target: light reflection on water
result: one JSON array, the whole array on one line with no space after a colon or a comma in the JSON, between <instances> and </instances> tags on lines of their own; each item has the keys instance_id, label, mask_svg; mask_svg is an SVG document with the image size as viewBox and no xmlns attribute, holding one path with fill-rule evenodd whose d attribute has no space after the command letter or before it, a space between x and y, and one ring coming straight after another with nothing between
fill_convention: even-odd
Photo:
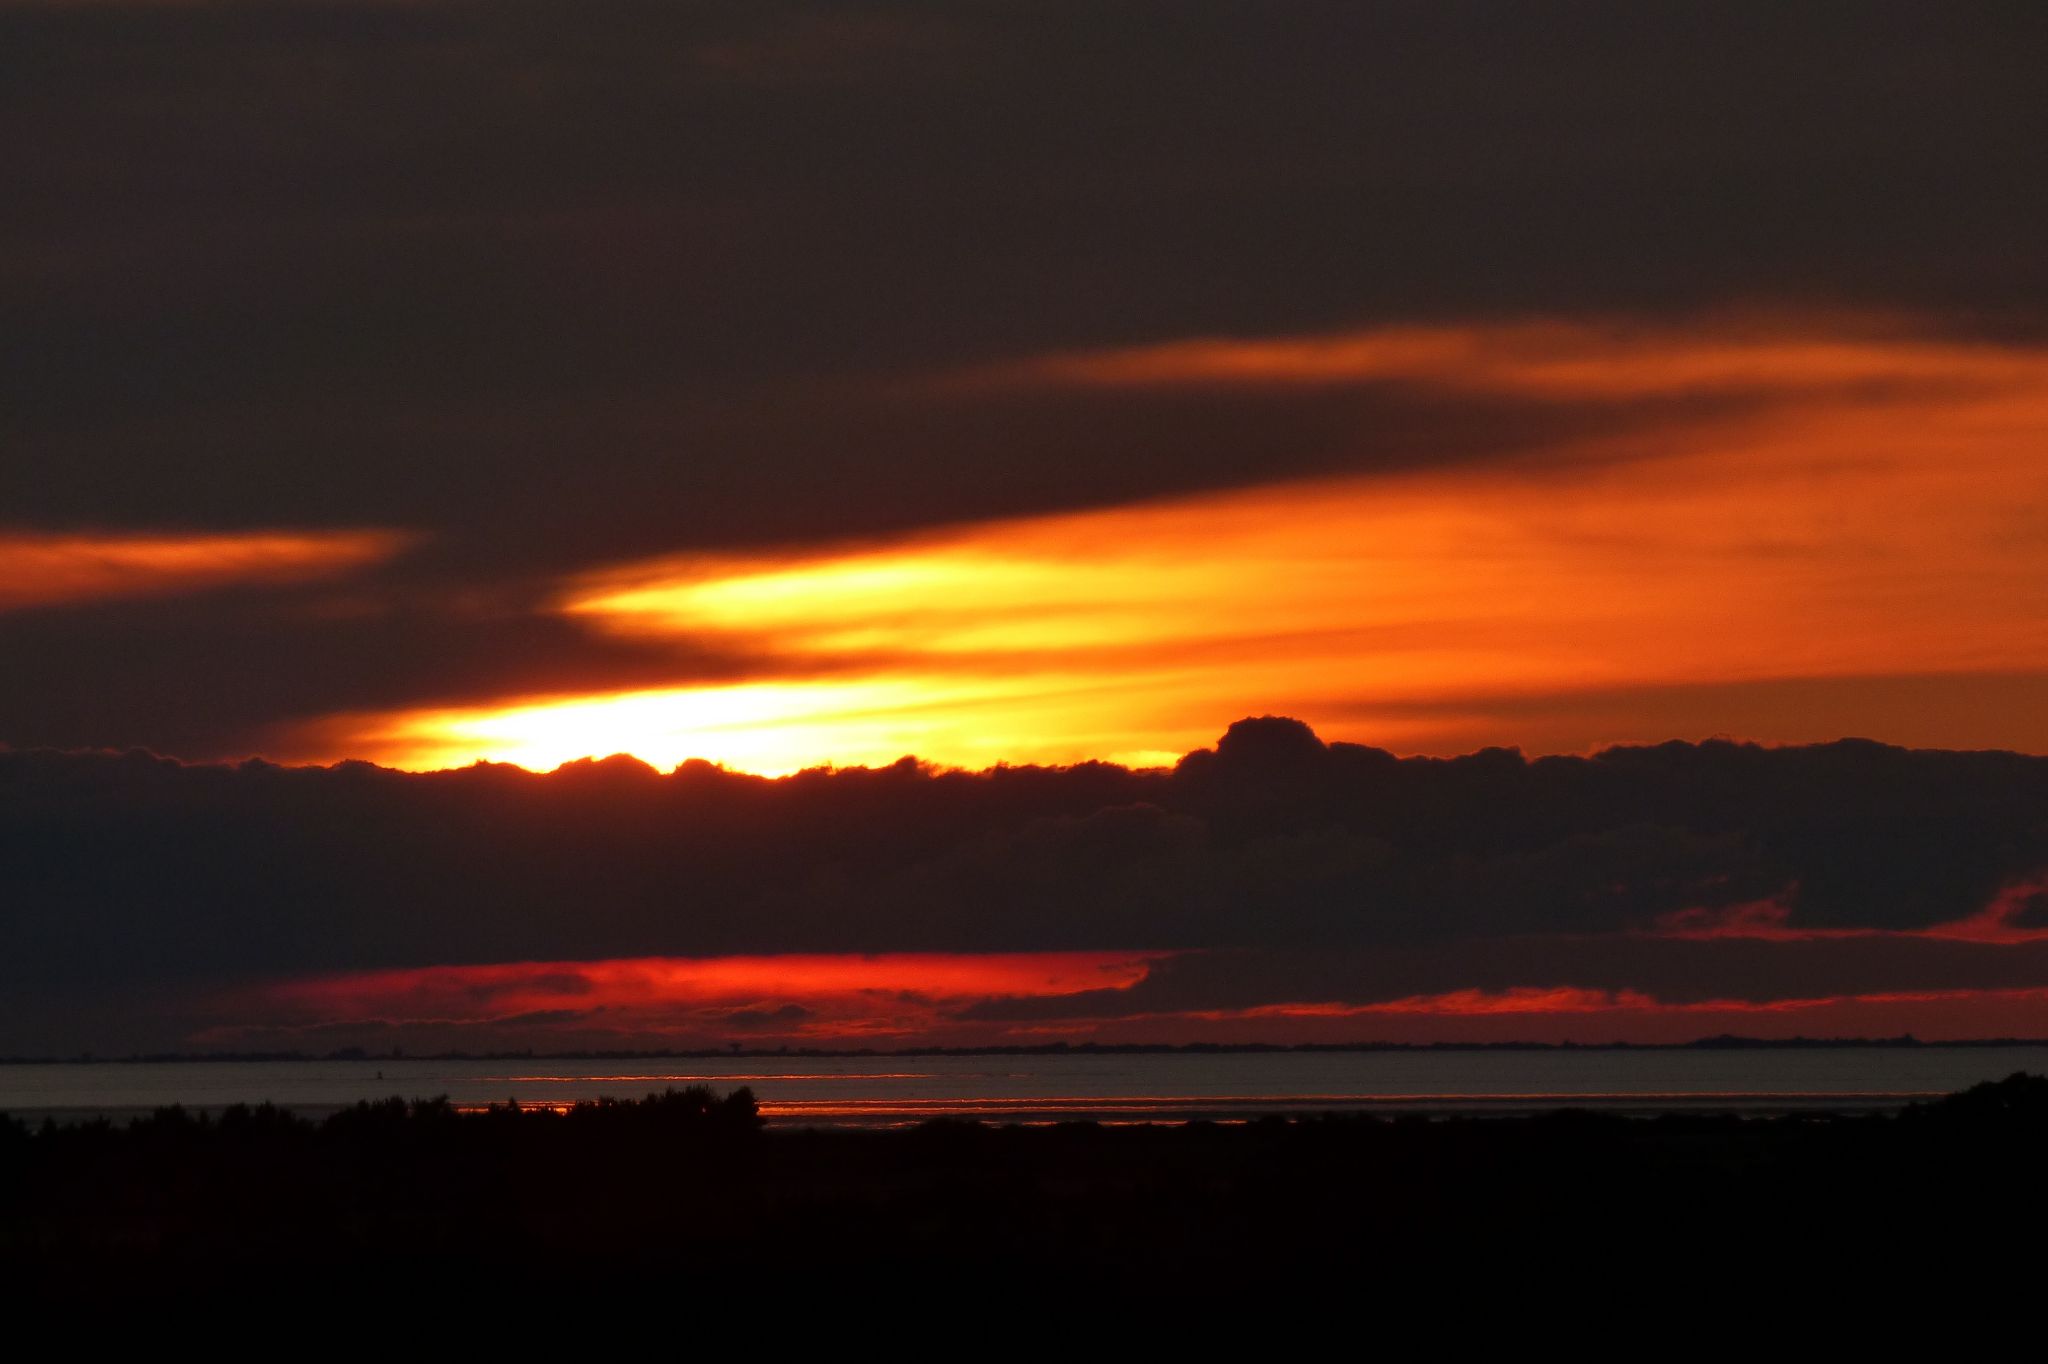
<instances>
[{"instance_id":1,"label":"light reflection on water","mask_svg":"<svg viewBox=\"0 0 2048 1364\"><path fill-rule=\"evenodd\" d=\"M1244 1119L1262 1114L1357 1111L1510 1113L1576 1106L1631 1112L1884 1109L2024 1070L2048 1074L2048 1047L1893 1047L1790 1050L1642 1050L1451 1051L846 1058L691 1058L684 1063L376 1059L357 1061L106 1063L0 1066L0 1111L23 1117L131 1114L174 1103L204 1109L267 1101L317 1114L367 1098L445 1096L463 1108L517 1100L522 1106L556 1107L600 1097L633 1098L670 1086L751 1087L774 1125L891 1126L947 1115L997 1121Z\"/></svg>"}]
</instances>

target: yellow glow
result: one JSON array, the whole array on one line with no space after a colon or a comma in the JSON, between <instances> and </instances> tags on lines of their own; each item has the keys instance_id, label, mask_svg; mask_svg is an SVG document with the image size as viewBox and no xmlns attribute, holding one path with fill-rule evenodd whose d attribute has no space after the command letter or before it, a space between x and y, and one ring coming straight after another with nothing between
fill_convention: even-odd
<instances>
[{"instance_id":1,"label":"yellow glow","mask_svg":"<svg viewBox=\"0 0 2048 1364\"><path fill-rule=\"evenodd\" d=\"M996 544L929 543L762 570L744 559L701 560L634 570L635 586L599 589L569 600L565 609L613 629L670 633L694 631L772 635L792 650L821 655L907 650L920 653L978 655L1107 647L1155 633L1167 612L1190 637L1229 638L1242 626L1226 619L1193 619L1183 609L1192 596L1227 592L1237 565L1183 562L1162 573L1155 552L1135 545L1123 553L1105 546L1085 559L1065 557L1053 543L1034 543L1022 528L1014 528Z\"/></svg>"},{"instance_id":2,"label":"yellow glow","mask_svg":"<svg viewBox=\"0 0 2048 1364\"><path fill-rule=\"evenodd\" d=\"M624 566L568 585L560 609L593 627L780 660L747 684L528 701L349 721L332 747L414 767L492 757L536 767L622 750L664 765L695 755L770 774L822 763L883 763L907 752L950 765L1174 754L1211 741L1221 724L1246 713L1294 713L1329 734L1411 751L1458 751L1488 741L1544 748L1666 736L1617 720L1607 729L1541 728L1526 699L1659 687L1914 674L2028 674L2048 669L2048 354L1882 336L1651 336L1543 326L1174 347L1034 363L1008 381L1113 383L1287 381L1400 376L1606 399L1725 385L1771 387L1772 400L1732 416L1681 416L1645 434L1581 440L1508 465L1282 486L1077 514L1020 519L860 548L778 556L679 557ZM1900 741L1954 743L1956 716L1877 714ZM2006 718L2011 744L2048 746L2048 720ZM1709 707L1691 733L1722 729ZM1811 725L1831 722L1826 705L1807 707ZM1829 739L1841 730L1761 735Z\"/></svg>"},{"instance_id":3,"label":"yellow glow","mask_svg":"<svg viewBox=\"0 0 2048 1364\"><path fill-rule=\"evenodd\" d=\"M908 677L842 682L797 682L654 690L491 708L452 709L408 714L387 727L353 729L351 742L395 767L434 769L495 760L544 771L585 756L627 752L663 768L700 756L749 772L780 775L828 761L843 765L884 765L907 755L944 754L946 762L981 767L1011 759L1015 736L988 726L989 714L998 713L1018 723L1064 724L1062 754L1069 758L1099 755L1122 736L1113 726L1125 708L1090 695L1098 689L1087 679L1038 676L1025 679L948 682ZM1100 712L1103 728L1074 730L1076 719Z\"/></svg>"}]
</instances>

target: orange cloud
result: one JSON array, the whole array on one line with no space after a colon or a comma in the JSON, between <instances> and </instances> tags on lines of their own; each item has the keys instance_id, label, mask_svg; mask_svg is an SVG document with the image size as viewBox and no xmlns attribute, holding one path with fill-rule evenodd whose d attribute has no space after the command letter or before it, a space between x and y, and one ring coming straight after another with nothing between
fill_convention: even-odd
<instances>
[{"instance_id":1,"label":"orange cloud","mask_svg":"<svg viewBox=\"0 0 2048 1364\"><path fill-rule=\"evenodd\" d=\"M2021 922L2022 916L2048 899L2048 873L2013 882L2002 888L1981 912L1964 919L1927 929L1927 936L1974 942L2006 945L2048 940L2048 926L2029 926Z\"/></svg>"},{"instance_id":2,"label":"orange cloud","mask_svg":"<svg viewBox=\"0 0 2048 1364\"><path fill-rule=\"evenodd\" d=\"M274 984L223 1002L239 1021L199 1035L209 1045L292 1045L293 1039L403 1036L420 1044L464 1048L515 1043L543 1048L787 1043L819 1047L1026 1044L1060 1038L1114 1042L1305 1042L1511 1040L1682 1041L1727 1030L1754 1036L1889 1035L1909 1029L1929 1038L2039 1034L2048 988L1948 988L1760 999L1665 1000L1641 990L1548 986L1458 990L1363 1003L1314 1000L1043 1022L971 1020L960 1010L975 1001L1124 991L1142 982L1156 953L1095 953L807 955L485 964L352 973Z\"/></svg>"},{"instance_id":3,"label":"orange cloud","mask_svg":"<svg viewBox=\"0 0 2048 1364\"><path fill-rule=\"evenodd\" d=\"M1254 1018L1243 1012L1221 1011L1117 1022L1108 1029L1134 1040L1241 1040L1250 1030L1274 1042L1343 1042L1368 1038L1393 1042L1481 1042L1682 1043L1721 1034L1766 1038L1813 1037L1887 1037L1910 1033L1924 1040L2040 1036L2048 1004L2048 988L1901 991L1758 1001L1736 999L1666 1002L1633 991L1515 990L1490 993L1461 991L1360 1008L1314 1005L1270 1006ZM1086 1023L1049 1029L1069 1036L1098 1035L1105 1027Z\"/></svg>"},{"instance_id":4,"label":"orange cloud","mask_svg":"<svg viewBox=\"0 0 2048 1364\"><path fill-rule=\"evenodd\" d=\"M1723 731L1715 689L1807 684L1797 706L1772 709L1773 741L1829 740L1853 696L1858 727L1901 743L2048 749L2048 706L1987 717L1928 704L1925 688L1864 685L1909 674L2048 690L2048 350L1918 340L1869 323L1819 335L1733 329L1686 332L1557 325L1392 330L1349 337L1207 342L1032 362L1009 380L1106 384L1409 381L1607 402L1712 391L1768 391L1771 401L1666 415L1652 430L1584 438L1506 464L1297 484L973 526L877 544L760 555L678 557L624 565L569 584L558 609L595 630L711 646L771 662L744 684L508 699L488 705L345 718L345 751L315 751L425 768L493 758L538 767L623 750L663 765L698 756L772 774L818 763L884 763L908 751L938 762L1162 760L1205 742L1222 718L1273 711L1300 716L1328 735L1420 753L1502 743L1550 751ZM1584 715L1570 698L1601 698Z\"/></svg>"},{"instance_id":5,"label":"orange cloud","mask_svg":"<svg viewBox=\"0 0 2048 1364\"><path fill-rule=\"evenodd\" d=\"M1918 337L1907 318L1859 315L1789 317L1765 314L1746 318L1732 314L1695 326L1647 325L1622 319L1582 321L1541 320L1480 326L1396 326L1349 332L1277 337L1205 337L1134 347L1047 356L973 372L954 381L974 386L1070 385L1105 388L1176 386L1300 387L1396 382L1472 392L1580 399L1847 392L1861 402L1947 387L1984 391L2039 382L2037 358L1996 344Z\"/></svg>"},{"instance_id":6,"label":"orange cloud","mask_svg":"<svg viewBox=\"0 0 2048 1364\"><path fill-rule=\"evenodd\" d=\"M2002 887L1981 910L1964 918L1919 929L1825 928L1790 924L1792 906L1781 899L1753 902L1717 909L1686 909L1659 918L1655 936L1692 940L1745 939L1782 942L1871 938L1919 938L2001 945L2048 941L2048 927L2027 926L2020 920L2035 903L2048 896L2048 874L2018 879Z\"/></svg>"},{"instance_id":7,"label":"orange cloud","mask_svg":"<svg viewBox=\"0 0 2048 1364\"><path fill-rule=\"evenodd\" d=\"M1946 989L1754 1000L1728 999L1666 1002L1640 991L1552 987L1518 987L1500 991L1469 989L1362 1004L1296 1003L1264 1005L1240 1010L1204 1011L1189 1016L1215 1020L1363 1018L1388 1015L1464 1018L1484 1018L1500 1015L1651 1014L1708 1015L1788 1014L1840 1008L1846 1005L1880 1005L1989 1002L2032 1004L2048 1003L2048 989Z\"/></svg>"},{"instance_id":8,"label":"orange cloud","mask_svg":"<svg viewBox=\"0 0 2048 1364\"><path fill-rule=\"evenodd\" d=\"M1603 1012L1616 1009L1641 1010L1662 1008L1654 998L1636 991L1615 991L1568 987L1516 987L1501 991L1469 989L1362 1004L1322 1003L1280 1003L1230 1011L1207 1011L1201 1016L1215 1018L1352 1018L1386 1014L1470 1017L1510 1014L1569 1014Z\"/></svg>"},{"instance_id":9,"label":"orange cloud","mask_svg":"<svg viewBox=\"0 0 2048 1364\"><path fill-rule=\"evenodd\" d=\"M259 532L201 535L145 534L54 534L0 531L0 611L99 599L183 593L242 583L291 583L342 573L388 559L404 547L408 537L394 532L357 530L326 532Z\"/></svg>"}]
</instances>

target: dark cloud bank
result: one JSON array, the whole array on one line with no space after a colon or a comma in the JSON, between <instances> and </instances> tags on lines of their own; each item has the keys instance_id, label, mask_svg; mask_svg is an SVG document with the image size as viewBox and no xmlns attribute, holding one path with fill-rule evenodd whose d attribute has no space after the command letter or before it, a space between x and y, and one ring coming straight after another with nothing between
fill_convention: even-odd
<instances>
[{"instance_id":1,"label":"dark cloud bank","mask_svg":"<svg viewBox=\"0 0 2048 1364\"><path fill-rule=\"evenodd\" d=\"M21 458L0 471L7 517L49 524L405 524L447 533L446 564L506 572L704 543L809 538L1264 480L1291 472L1431 461L1515 443L1535 413L1421 410L1386 393L1321 402L1187 394L1142 406L1065 393L948 407L889 383L972 364L1194 335L1287 333L1397 322L1614 311L1664 314L1745 301L1911 309L1955 328L2039 331L2048 299L2036 228L2048 209L2036 154L2048 123L2037 81L2048 25L2030 4L1633 5L1185 3L873 4L313 0L307 3L0 5L0 85L16 135L4 144L7 343L0 408Z\"/></svg>"},{"instance_id":2,"label":"dark cloud bank","mask_svg":"<svg viewBox=\"0 0 2048 1364\"><path fill-rule=\"evenodd\" d=\"M1244 721L1169 772L1100 765L938 773L912 763L763 779L692 763L664 775L628 758L572 764L546 776L498 766L414 775L369 767L188 766L144 754L0 753L2 1049L64 1017L147 1015L152 998L203 985L379 967L666 954L1194 949L1115 998L988 1001L976 1017L1100 1016L1310 1000L1366 1002L1448 990L1570 987L1642 991L1663 1000L1803 998L1853 992L2048 986L2048 942L1993 944L1899 935L1969 917L2048 867L2048 759L1993 752L1910 751L1859 741L1781 750L1713 741L1531 760L1497 749L1454 759L1399 759L1370 747L1322 743L1296 721ZM1816 935L1800 941L1660 936L1669 916L1773 899L1790 910L1778 930ZM2048 928L2048 902L2037 895L2008 926Z\"/></svg>"}]
</instances>

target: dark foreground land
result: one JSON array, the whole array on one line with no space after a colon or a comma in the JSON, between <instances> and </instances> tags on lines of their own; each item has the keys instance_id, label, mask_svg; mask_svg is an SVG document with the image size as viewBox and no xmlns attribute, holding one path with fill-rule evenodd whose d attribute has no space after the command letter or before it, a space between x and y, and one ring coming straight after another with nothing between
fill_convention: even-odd
<instances>
[{"instance_id":1,"label":"dark foreground land","mask_svg":"<svg viewBox=\"0 0 2048 1364\"><path fill-rule=\"evenodd\" d=\"M789 1295L1001 1287L1032 1293L1241 1290L1496 1283L1777 1285L1923 1283L1934 1272L1964 1273L1988 1289L2006 1272L2036 1272L2007 1247L2033 1245L2048 1222L2048 1078L2019 1075L1892 1116L1620 1118L1568 1112L1532 1118L1273 1118L1235 1126L994 1128L948 1121L896 1132L762 1131L750 1095L697 1089L553 1112L460 1113L441 1102L364 1104L316 1124L276 1109L235 1109L208 1120L171 1109L130 1124L0 1125L0 1280L40 1299L352 1292L769 1288Z\"/></svg>"}]
</instances>

